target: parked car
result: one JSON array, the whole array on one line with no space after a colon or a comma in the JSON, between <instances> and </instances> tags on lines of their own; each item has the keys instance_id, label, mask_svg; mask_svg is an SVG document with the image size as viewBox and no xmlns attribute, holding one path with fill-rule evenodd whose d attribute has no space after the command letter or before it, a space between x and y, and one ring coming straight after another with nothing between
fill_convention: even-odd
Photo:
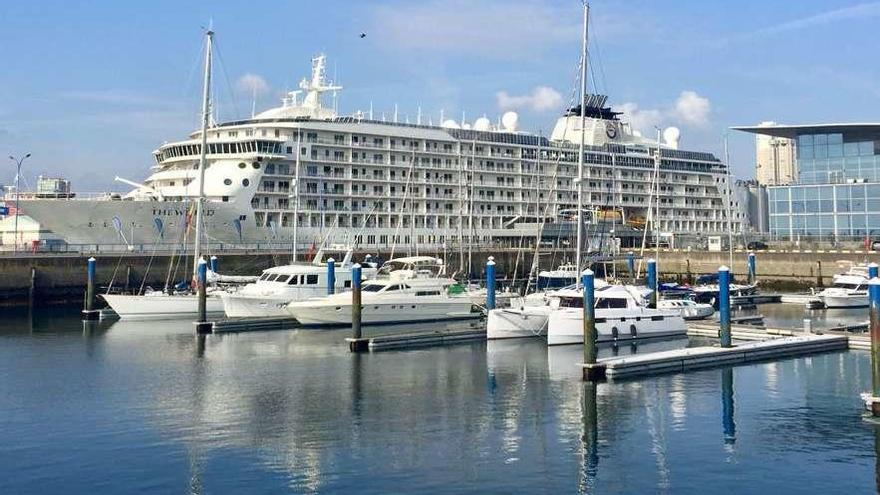
<instances>
[{"instance_id":1,"label":"parked car","mask_svg":"<svg viewBox=\"0 0 880 495\"><path fill-rule=\"evenodd\" d=\"M768 249L768 245L764 242L763 241L755 240L756 241L752 241L747 244L747 249L750 250L764 250Z\"/></svg>"}]
</instances>

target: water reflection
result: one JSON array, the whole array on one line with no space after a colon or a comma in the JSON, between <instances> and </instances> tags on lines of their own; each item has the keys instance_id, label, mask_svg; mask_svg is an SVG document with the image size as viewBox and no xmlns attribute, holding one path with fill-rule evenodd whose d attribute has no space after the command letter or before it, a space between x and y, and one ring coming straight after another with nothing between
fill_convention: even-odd
<instances>
[{"instance_id":1,"label":"water reflection","mask_svg":"<svg viewBox=\"0 0 880 495\"><path fill-rule=\"evenodd\" d=\"M736 440L736 426L734 416L734 399L733 368L726 368L721 371L722 385L722 420L725 444L732 453Z\"/></svg>"},{"instance_id":2,"label":"water reflection","mask_svg":"<svg viewBox=\"0 0 880 495\"><path fill-rule=\"evenodd\" d=\"M583 407L582 411L583 421L583 434L582 438L583 446L583 471L581 479L580 493L595 493L599 462L598 447L597 383L588 381L583 384Z\"/></svg>"},{"instance_id":3,"label":"water reflection","mask_svg":"<svg viewBox=\"0 0 880 495\"><path fill-rule=\"evenodd\" d=\"M540 340L498 341L404 351L351 354L343 341L350 330L260 332L195 337L190 321L164 324L125 322L89 328L89 339L78 335L84 328L77 319L49 335L3 334L0 369L8 377L0 386L0 408L9 427L0 426L0 442L24 446L4 459L11 472L26 472L92 483L106 475L106 465L131 460L134 476L154 478L154 491L199 493L219 491L374 492L418 491L422 493L605 492L649 493L711 487L721 492L736 491L747 483L757 491L772 492L791 485L851 493L880 482L880 466L871 449L880 449L880 431L866 429L856 410L858 393L870 377L864 353L827 354L805 359L596 384L580 380L581 346L548 346ZM600 357L679 348L694 341L676 340L600 347ZM45 438L77 450L91 446L91 455L69 461L68 467L41 468L45 459L62 459ZM719 413L725 450L717 448ZM0 492L17 493L8 483L0 478ZM112 479L114 489L132 478Z\"/></svg>"}]
</instances>

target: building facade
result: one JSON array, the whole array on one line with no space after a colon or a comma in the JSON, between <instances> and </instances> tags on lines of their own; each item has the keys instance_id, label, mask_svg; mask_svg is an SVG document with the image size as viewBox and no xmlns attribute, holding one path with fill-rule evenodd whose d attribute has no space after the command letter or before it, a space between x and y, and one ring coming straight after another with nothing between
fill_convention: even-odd
<instances>
[{"instance_id":1,"label":"building facade","mask_svg":"<svg viewBox=\"0 0 880 495\"><path fill-rule=\"evenodd\" d=\"M796 177L795 166L795 141L792 139L764 134L757 134L756 139L756 179L759 184L766 185L786 185L792 183ZM776 126L775 122L761 122L758 127L767 127Z\"/></svg>"},{"instance_id":2,"label":"building facade","mask_svg":"<svg viewBox=\"0 0 880 495\"><path fill-rule=\"evenodd\" d=\"M794 143L794 180L785 185L768 185L766 201L769 233L775 238L796 240L805 237L836 241L862 238L880 233L880 124L826 124L822 125L770 126L738 127L734 129L779 139L784 139Z\"/></svg>"}]
</instances>

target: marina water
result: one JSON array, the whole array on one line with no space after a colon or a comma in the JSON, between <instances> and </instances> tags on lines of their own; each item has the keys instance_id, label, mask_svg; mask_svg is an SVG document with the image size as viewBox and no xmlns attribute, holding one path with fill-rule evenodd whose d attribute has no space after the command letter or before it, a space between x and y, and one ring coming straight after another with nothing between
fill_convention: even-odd
<instances>
[{"instance_id":1,"label":"marina water","mask_svg":"<svg viewBox=\"0 0 880 495\"><path fill-rule=\"evenodd\" d=\"M720 493L875 493L880 426L863 417L858 393L870 389L869 353L852 351L745 366L590 385L580 381L580 346L547 347L540 341L504 341L395 352L351 354L343 341L348 331L280 331L195 337L190 321L155 323L117 322L85 323L55 311L0 321L0 493L375 493L705 493L709 488ZM800 327L804 312L800 307L777 305L760 307L770 322ZM681 340L600 349L600 357L689 345ZM808 312L827 325L864 319L861 313Z\"/></svg>"}]
</instances>

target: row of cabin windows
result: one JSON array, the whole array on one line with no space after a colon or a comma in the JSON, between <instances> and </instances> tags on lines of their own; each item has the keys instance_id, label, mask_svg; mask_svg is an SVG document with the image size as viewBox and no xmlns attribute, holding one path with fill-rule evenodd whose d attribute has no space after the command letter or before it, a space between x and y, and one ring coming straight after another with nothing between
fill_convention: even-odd
<instances>
[{"instance_id":1,"label":"row of cabin windows","mask_svg":"<svg viewBox=\"0 0 880 495\"><path fill-rule=\"evenodd\" d=\"M626 299L612 298L598 298L595 304L595 309L623 309L627 308L627 303ZM583 308L583 298L577 298L565 297L560 299L560 307L573 308Z\"/></svg>"},{"instance_id":2,"label":"row of cabin windows","mask_svg":"<svg viewBox=\"0 0 880 495\"><path fill-rule=\"evenodd\" d=\"M318 275L295 275L279 274L265 273L259 278L262 281L286 283L290 285L314 285L318 284Z\"/></svg>"}]
</instances>

